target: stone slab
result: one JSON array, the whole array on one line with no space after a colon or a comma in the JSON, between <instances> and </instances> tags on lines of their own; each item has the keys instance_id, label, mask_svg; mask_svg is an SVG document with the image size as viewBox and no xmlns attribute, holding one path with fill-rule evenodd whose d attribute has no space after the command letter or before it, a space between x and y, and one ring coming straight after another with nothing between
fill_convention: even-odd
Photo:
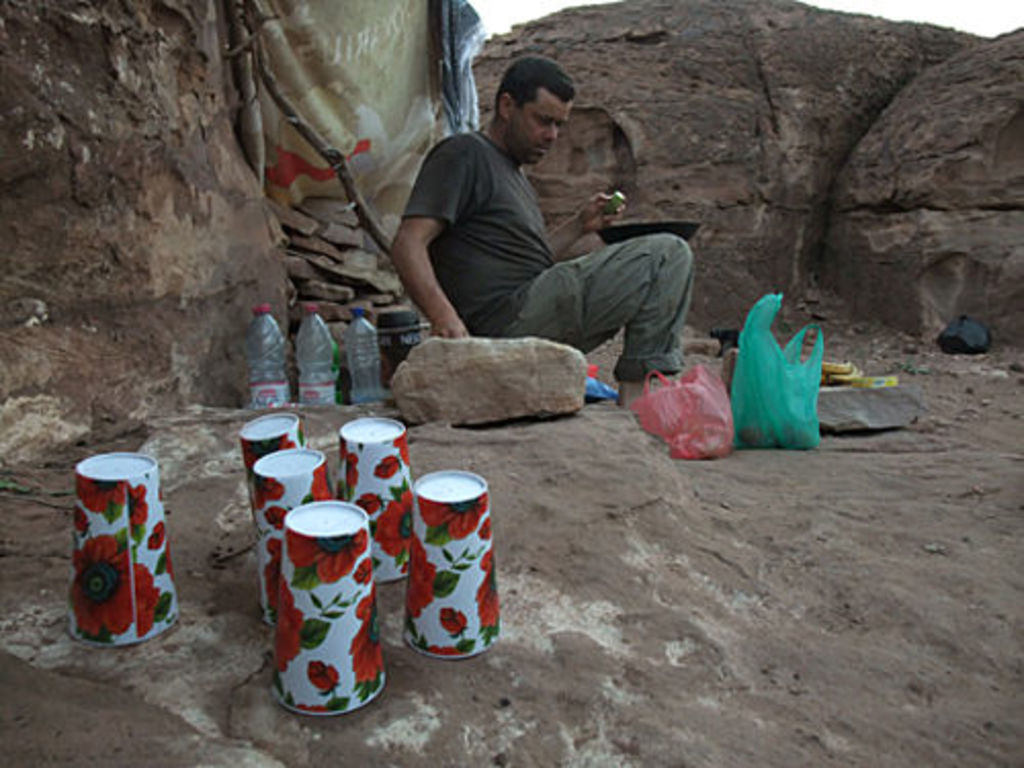
<instances>
[{"instance_id":1,"label":"stone slab","mask_svg":"<svg viewBox=\"0 0 1024 768\"><path fill-rule=\"evenodd\" d=\"M920 386L909 384L902 384L894 387L868 388L859 388L843 386L825 387L820 388L818 403L818 416L822 433L836 433L893 429L906 427L928 410Z\"/></svg>"},{"instance_id":2,"label":"stone slab","mask_svg":"<svg viewBox=\"0 0 1024 768\"><path fill-rule=\"evenodd\" d=\"M281 205L267 196L266 203L277 218L284 227L303 236L310 237L314 235L321 226L320 222L292 208Z\"/></svg>"},{"instance_id":3,"label":"stone slab","mask_svg":"<svg viewBox=\"0 0 1024 768\"><path fill-rule=\"evenodd\" d=\"M507 339L442 339L434 338L416 346L398 367L391 384L396 403L405 419L414 424L439 421L460 425L485 424L525 417L547 416L574 412L583 407L587 364L583 354L569 346L535 338Z\"/></svg>"},{"instance_id":4,"label":"stone slab","mask_svg":"<svg viewBox=\"0 0 1024 768\"><path fill-rule=\"evenodd\" d=\"M299 292L303 299L315 301L326 301L347 302L355 297L355 291L352 287L314 279L314 280L303 280L299 286Z\"/></svg>"}]
</instances>

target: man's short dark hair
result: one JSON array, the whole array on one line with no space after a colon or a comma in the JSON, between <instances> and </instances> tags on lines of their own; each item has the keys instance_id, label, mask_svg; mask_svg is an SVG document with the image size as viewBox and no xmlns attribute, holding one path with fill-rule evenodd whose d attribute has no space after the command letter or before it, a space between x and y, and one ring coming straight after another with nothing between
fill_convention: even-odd
<instances>
[{"instance_id":1,"label":"man's short dark hair","mask_svg":"<svg viewBox=\"0 0 1024 768\"><path fill-rule=\"evenodd\" d=\"M575 96L574 83L567 73L555 62L547 58L538 56L531 56L521 58L512 63L505 72L495 98L495 111L502 93L509 93L517 105L521 106L536 99L537 89L543 87L564 102L570 102Z\"/></svg>"}]
</instances>

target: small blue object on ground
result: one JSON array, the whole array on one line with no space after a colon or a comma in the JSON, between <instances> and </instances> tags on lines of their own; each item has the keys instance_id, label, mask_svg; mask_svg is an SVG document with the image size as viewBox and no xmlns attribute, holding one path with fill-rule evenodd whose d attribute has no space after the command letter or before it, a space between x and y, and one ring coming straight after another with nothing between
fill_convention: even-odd
<instances>
[{"instance_id":1,"label":"small blue object on ground","mask_svg":"<svg viewBox=\"0 0 1024 768\"><path fill-rule=\"evenodd\" d=\"M585 402L591 403L611 399L617 399L618 395L617 390L602 382L594 377L588 376L586 381L585 398Z\"/></svg>"}]
</instances>

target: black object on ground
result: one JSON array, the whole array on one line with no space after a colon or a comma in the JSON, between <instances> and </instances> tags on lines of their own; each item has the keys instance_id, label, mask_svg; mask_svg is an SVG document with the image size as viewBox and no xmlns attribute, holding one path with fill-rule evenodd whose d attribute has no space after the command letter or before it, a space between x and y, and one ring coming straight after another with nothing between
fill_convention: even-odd
<instances>
[{"instance_id":1,"label":"black object on ground","mask_svg":"<svg viewBox=\"0 0 1024 768\"><path fill-rule=\"evenodd\" d=\"M718 339L720 346L717 357L723 357L728 350L734 347L738 348L740 331L737 329L732 329L712 328L709 334L712 338Z\"/></svg>"},{"instance_id":2,"label":"black object on ground","mask_svg":"<svg viewBox=\"0 0 1024 768\"><path fill-rule=\"evenodd\" d=\"M988 351L991 343L991 335L989 329L982 323L965 315L962 315L953 321L942 331L937 340L942 351L948 354L982 354Z\"/></svg>"},{"instance_id":3,"label":"black object on ground","mask_svg":"<svg viewBox=\"0 0 1024 768\"><path fill-rule=\"evenodd\" d=\"M606 244L614 244L635 237L652 234L665 233L674 234L686 240L691 239L701 225L695 222L667 220L668 221L635 222L612 225L599 230L598 234Z\"/></svg>"},{"instance_id":4,"label":"black object on ground","mask_svg":"<svg viewBox=\"0 0 1024 768\"><path fill-rule=\"evenodd\" d=\"M407 356L410 350L421 342L421 332L420 317L416 311L401 306L379 312L377 319L377 335L381 358L381 384L386 387L390 385L391 378L398 366Z\"/></svg>"}]
</instances>

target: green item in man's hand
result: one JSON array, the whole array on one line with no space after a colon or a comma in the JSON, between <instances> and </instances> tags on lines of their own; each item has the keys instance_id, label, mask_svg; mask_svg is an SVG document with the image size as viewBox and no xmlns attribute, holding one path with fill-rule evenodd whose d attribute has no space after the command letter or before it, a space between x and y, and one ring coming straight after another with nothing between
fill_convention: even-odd
<instances>
[{"instance_id":1,"label":"green item in man's hand","mask_svg":"<svg viewBox=\"0 0 1024 768\"><path fill-rule=\"evenodd\" d=\"M606 215L616 214L623 206L626 200L625 195L620 191L616 190L606 204L603 213Z\"/></svg>"}]
</instances>

